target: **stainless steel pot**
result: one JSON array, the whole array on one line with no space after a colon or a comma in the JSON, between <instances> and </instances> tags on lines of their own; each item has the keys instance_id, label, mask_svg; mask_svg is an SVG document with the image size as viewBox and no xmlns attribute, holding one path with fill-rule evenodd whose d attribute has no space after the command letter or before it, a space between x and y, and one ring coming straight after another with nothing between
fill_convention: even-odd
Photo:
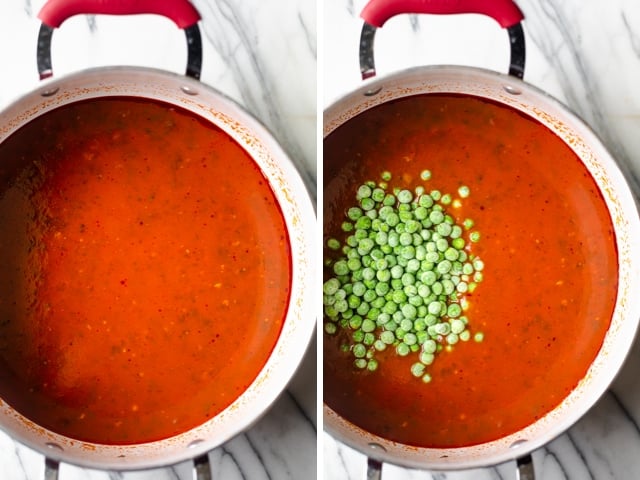
<instances>
[{"instance_id":1,"label":"stainless steel pot","mask_svg":"<svg viewBox=\"0 0 640 480\"><path fill-rule=\"evenodd\" d=\"M255 380L244 393L220 414L203 424L174 437L149 443L123 446L96 444L74 440L45 429L25 418L6 403L0 401L0 427L16 440L47 456L47 478L56 478L58 462L67 462L94 469L127 470L157 467L195 458L199 478L209 478L206 453L248 428L262 416L285 388L303 357L314 330L315 322L314 304L309 293L314 291L315 274L314 255L315 212L309 195L293 163L268 130L239 105L216 90L198 81L202 57L197 11L187 0L106 2L50 0L40 13L42 24L38 46L38 67L42 82L38 88L18 99L0 113L0 142L29 121L57 107L82 100L112 96L128 96L157 100L183 108L221 128L248 152L268 180L280 206L287 227L292 257L292 279L290 299L282 332L271 355ZM92 69L53 79L49 49L53 30L71 15L90 13L128 14L137 13L153 13L167 16L185 31L188 47L188 66L185 76L148 68L124 67L106 67Z\"/></svg>"},{"instance_id":2,"label":"stainless steel pot","mask_svg":"<svg viewBox=\"0 0 640 480\"><path fill-rule=\"evenodd\" d=\"M373 107L395 99L430 93L447 93L477 96L511 107L547 126L573 150L591 174L604 198L614 227L619 259L618 281L619 288L611 324L600 351L583 379L561 403L544 417L519 431L494 441L463 448L420 448L391 441L363 430L338 414L325 404L323 408L324 427L332 436L365 454L369 459L368 478L380 478L381 461L408 467L435 470L467 469L492 465L514 459L518 461L519 473L524 478L534 478L530 453L566 430L588 411L606 390L620 369L635 337L640 316L640 298L634 292L640 282L640 257L635 247L640 244L640 222L632 194L615 161L591 129L557 100L523 81L525 54L523 30L521 26L522 15L515 4L509 0L493 2L467 1L452 2L440 1L399 0L395 1L371 0L362 12L364 20L360 45L360 67L364 82L361 87L333 103L324 112L324 137L358 114ZM493 17L508 33L511 46L511 63L509 75L475 68L452 66L430 66L413 68L375 79L373 40L377 28L382 26L390 17L402 13L480 13Z\"/></svg>"}]
</instances>

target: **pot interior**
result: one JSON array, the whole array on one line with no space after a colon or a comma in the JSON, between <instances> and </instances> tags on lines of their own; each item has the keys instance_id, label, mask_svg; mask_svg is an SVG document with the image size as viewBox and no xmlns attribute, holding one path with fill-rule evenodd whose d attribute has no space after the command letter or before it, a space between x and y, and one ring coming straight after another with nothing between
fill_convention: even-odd
<instances>
[{"instance_id":1,"label":"pot interior","mask_svg":"<svg viewBox=\"0 0 640 480\"><path fill-rule=\"evenodd\" d=\"M220 413L197 427L164 440L130 445L107 445L75 440L55 433L35 424L18 413L6 403L1 404L0 426L13 437L52 458L94 468L109 469L139 469L175 463L196 456L221 444L250 426L264 413L285 387L303 356L313 331L315 320L310 299L304 293L312 290L314 279L312 257L313 247L314 213L309 196L293 164L275 140L262 125L235 103L209 87L188 78L151 69L133 68L98 68L44 83L38 90L20 99L2 112L3 123L0 129L0 142L29 121L61 106L86 100L108 97L134 97L155 100L182 108L219 127L247 152L267 180L280 209L289 238L290 254L290 293L283 326L270 356L251 385Z\"/></svg>"},{"instance_id":2,"label":"pot interior","mask_svg":"<svg viewBox=\"0 0 640 480\"><path fill-rule=\"evenodd\" d=\"M630 248L639 240L640 228L636 207L630 191L615 162L591 130L574 115L554 99L519 80L484 70L461 67L420 67L365 83L363 87L341 99L324 111L324 137L361 112L393 100L424 94L452 94L478 97L511 107L547 127L567 145L582 162L595 182L606 204L613 227L618 257L618 290L610 326L598 354L582 380L558 406L538 420L514 433L495 440L464 447L452 448L420 448L392 441L363 430L324 404L325 429L338 439L377 459L406 466L433 469L464 469L495 464L524 455L549 441L569 427L583 415L605 391L621 366L633 342L640 313L640 304L633 294L633 287L640 278L640 265L638 257ZM340 170L340 166L325 165L325 172Z\"/></svg>"}]
</instances>

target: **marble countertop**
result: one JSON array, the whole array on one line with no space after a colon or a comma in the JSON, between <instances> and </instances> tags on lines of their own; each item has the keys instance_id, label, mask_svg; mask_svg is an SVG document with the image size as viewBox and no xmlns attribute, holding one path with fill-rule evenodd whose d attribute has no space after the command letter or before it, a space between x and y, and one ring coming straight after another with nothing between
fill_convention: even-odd
<instances>
[{"instance_id":1,"label":"marble countertop","mask_svg":"<svg viewBox=\"0 0 640 480\"><path fill-rule=\"evenodd\" d=\"M640 198L640 97L637 86L640 75L640 3L629 0L517 0L525 16L524 26L527 43L527 61L524 80L553 95L581 117L593 128L617 160L636 196ZM628 479L640 477L640 359L640 345L637 340L625 365L609 390L583 418L565 433L532 454L537 477L545 480ZM376 34L376 64L379 75L418 65L455 64L482 67L506 73L508 65L508 45L505 34L492 19L476 15L441 16L395 16ZM358 15L365 4L365 0L324 0L324 36L321 75L324 108L361 84L357 49L362 22ZM323 475L325 479L365 479L366 457L322 432ZM429 473L387 465L383 466L383 479L388 480L411 479L464 480L515 479L515 461L491 468L466 471Z\"/></svg>"},{"instance_id":2,"label":"marble countertop","mask_svg":"<svg viewBox=\"0 0 640 480\"><path fill-rule=\"evenodd\" d=\"M311 194L315 198L316 158L316 24L316 3L302 0L284 2L192 0L202 17L203 57L202 81L236 100L266 125L295 162ZM213 478L236 479L289 479L314 478L316 470L317 432L316 407L316 342L314 338L298 372L287 390L261 420L250 429L209 454ZM171 21L160 17L144 15L131 17L79 16L68 20L54 36L52 51L54 77L100 65L133 65L153 67L179 73L184 73L186 58L184 35ZM0 109L38 86L35 52L39 23L36 17L45 0L3 0L0 4ZM44 462L41 455L13 441L4 433L0 433L0 477L4 480L34 480L43 478ZM63 464L60 470L60 480L179 480L193 478L190 461L170 468L135 472L100 472Z\"/></svg>"}]
</instances>

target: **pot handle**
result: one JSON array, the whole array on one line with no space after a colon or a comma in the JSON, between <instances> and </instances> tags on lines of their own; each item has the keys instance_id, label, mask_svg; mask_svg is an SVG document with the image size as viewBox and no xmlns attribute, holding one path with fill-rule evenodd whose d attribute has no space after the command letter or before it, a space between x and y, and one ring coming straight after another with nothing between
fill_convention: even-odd
<instances>
[{"instance_id":1,"label":"pot handle","mask_svg":"<svg viewBox=\"0 0 640 480\"><path fill-rule=\"evenodd\" d=\"M529 454L520 457L516 460L517 468L517 480L535 480L535 474L533 462L531 455Z\"/></svg>"},{"instance_id":2,"label":"pot handle","mask_svg":"<svg viewBox=\"0 0 640 480\"><path fill-rule=\"evenodd\" d=\"M390 18L399 14L445 14L476 13L488 16L496 20L501 27L507 29L511 48L509 74L522 80L524 74L525 60L525 40L521 22L524 18L523 14L512 0L497 0L489 2L481 0L370 0L361 12L361 16L364 20L360 41L360 51L359 55L362 80L372 77L376 75L373 46L376 29L382 26Z\"/></svg>"},{"instance_id":3,"label":"pot handle","mask_svg":"<svg viewBox=\"0 0 640 480\"><path fill-rule=\"evenodd\" d=\"M194 471L193 480L212 480L211 468L209 460L208 453L204 453L194 459ZM527 480L526 478L521 480Z\"/></svg>"},{"instance_id":4,"label":"pot handle","mask_svg":"<svg viewBox=\"0 0 640 480\"><path fill-rule=\"evenodd\" d=\"M114 0L110 1L100 0L48 0L39 12L38 17L42 22L39 33L37 48L37 64L40 80L53 76L51 57L51 40L54 29L59 27L66 19L79 14L103 14L118 15L155 14L163 16L171 20L185 32L188 50L186 75L196 79L200 78L202 62L202 43L198 23L200 15L193 5L187 0Z\"/></svg>"},{"instance_id":5,"label":"pot handle","mask_svg":"<svg viewBox=\"0 0 640 480\"><path fill-rule=\"evenodd\" d=\"M50 458L46 457L45 459L45 463L44 480L58 480L59 468L59 462Z\"/></svg>"}]
</instances>

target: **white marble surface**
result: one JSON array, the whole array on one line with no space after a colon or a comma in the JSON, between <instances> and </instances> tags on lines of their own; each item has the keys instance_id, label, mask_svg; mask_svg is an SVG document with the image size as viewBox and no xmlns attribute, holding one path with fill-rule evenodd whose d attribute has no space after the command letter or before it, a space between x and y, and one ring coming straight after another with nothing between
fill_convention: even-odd
<instances>
[{"instance_id":1,"label":"white marble surface","mask_svg":"<svg viewBox=\"0 0 640 480\"><path fill-rule=\"evenodd\" d=\"M526 18L524 25L527 42L526 81L552 94L584 119L597 133L617 159L636 195L640 199L640 118L640 3L634 0L517 0ZM533 455L537 477L546 480L604 480L640 478L640 346L637 341L623 369L609 391L581 421ZM437 64L456 64L477 66L506 72L508 64L508 47L506 35L493 20L477 15L438 17L421 15L394 17L376 34L376 63L379 75L416 65ZM324 108L360 84L357 49L361 25L359 14L366 2L362 0L324 0L324 35L321 75ZM365 479L365 457L322 433L323 479ZM428 473L385 465L382 472L385 480L411 479L464 480L515 479L515 463L508 463L492 468L446 473Z\"/></svg>"},{"instance_id":2,"label":"white marble surface","mask_svg":"<svg viewBox=\"0 0 640 480\"><path fill-rule=\"evenodd\" d=\"M244 106L267 126L296 163L310 191L315 197L316 159L316 3L303 0L277 2L218 0L193 0L200 13L204 54L201 80L233 98ZM288 389L262 419L251 429L210 454L214 479L295 479L315 477L317 436L316 411L316 343L314 339L299 371ZM146 15L133 17L79 16L68 20L54 36L52 52L54 77L97 65L136 65L154 67L179 73L184 73L186 54L184 34L170 21L160 17ZM39 26L36 16L45 0L1 0L0 8L0 109L38 85L35 59L36 39ZM13 442L6 434L0 433L0 479L5 480L33 480L43 478L44 464L41 455ZM142 472L99 472L62 464L60 480L179 480L192 478L191 465L184 463L174 467Z\"/></svg>"}]
</instances>

